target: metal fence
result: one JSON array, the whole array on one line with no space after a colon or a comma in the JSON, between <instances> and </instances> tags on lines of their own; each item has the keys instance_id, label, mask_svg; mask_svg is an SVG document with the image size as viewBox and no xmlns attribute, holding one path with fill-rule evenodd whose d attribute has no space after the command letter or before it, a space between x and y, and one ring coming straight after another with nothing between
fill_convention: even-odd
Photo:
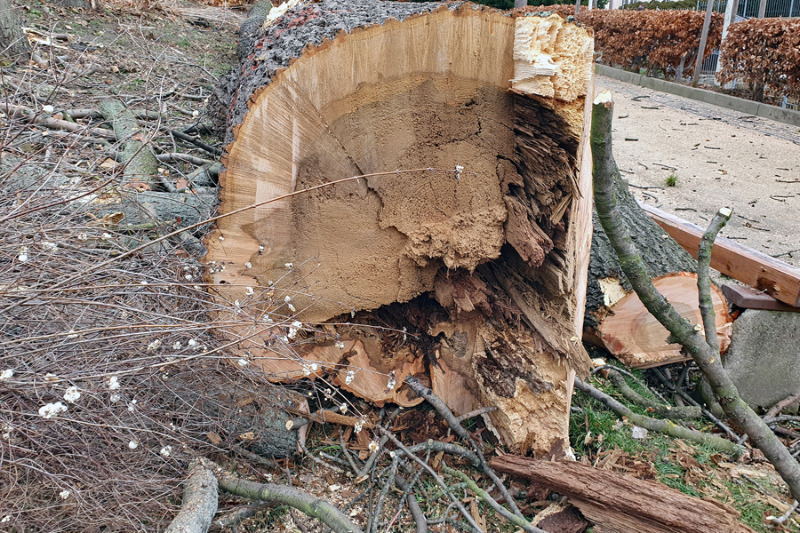
<instances>
[{"instance_id":1,"label":"metal fence","mask_svg":"<svg viewBox=\"0 0 800 533\"><path fill-rule=\"evenodd\" d=\"M767 0L765 12L765 17L800 17L800 0ZM739 0L737 15L737 21L744 19L757 17L761 0ZM714 11L725 12L727 0L714 0ZM697 1L697 11L705 11L707 5L707 1Z\"/></svg>"}]
</instances>

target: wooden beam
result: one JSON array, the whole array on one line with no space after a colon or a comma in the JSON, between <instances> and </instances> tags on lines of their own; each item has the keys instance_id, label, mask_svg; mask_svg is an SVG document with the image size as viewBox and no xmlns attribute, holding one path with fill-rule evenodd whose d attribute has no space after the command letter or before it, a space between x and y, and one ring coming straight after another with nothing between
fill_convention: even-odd
<instances>
[{"instance_id":1,"label":"wooden beam","mask_svg":"<svg viewBox=\"0 0 800 533\"><path fill-rule=\"evenodd\" d=\"M712 252L711 267L728 276L762 291L785 304L795 307L800 307L800 271L786 263L724 238L717 238ZM685 220L648 205L642 203L641 206L667 233L696 258L699 242L705 230Z\"/></svg>"},{"instance_id":2,"label":"wooden beam","mask_svg":"<svg viewBox=\"0 0 800 533\"><path fill-rule=\"evenodd\" d=\"M739 522L740 513L731 507L713 500L692 497L654 481L644 480L570 461L553 462L512 455L504 455L490 459L490 466L500 472L527 479L536 484L549 489L567 498L590 521L594 523L598 531L622 533L703 533L711 531L723 531L733 533L752 533L751 529Z\"/></svg>"},{"instance_id":3,"label":"wooden beam","mask_svg":"<svg viewBox=\"0 0 800 533\"><path fill-rule=\"evenodd\" d=\"M722 291L728 301L737 307L744 309L767 310L787 312L795 312L800 313L800 307L794 307L781 302L766 294L751 287L735 285L722 285Z\"/></svg>"}]
</instances>

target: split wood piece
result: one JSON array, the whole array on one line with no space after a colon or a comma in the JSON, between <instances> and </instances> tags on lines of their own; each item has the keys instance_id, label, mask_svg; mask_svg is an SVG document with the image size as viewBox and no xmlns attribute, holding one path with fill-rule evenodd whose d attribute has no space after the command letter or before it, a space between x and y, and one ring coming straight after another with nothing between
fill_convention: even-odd
<instances>
[{"instance_id":1,"label":"split wood piece","mask_svg":"<svg viewBox=\"0 0 800 533\"><path fill-rule=\"evenodd\" d=\"M166 529L164 533L206 533L210 527L218 507L218 482L213 473L198 461L194 461L190 467L188 477L184 485L182 505L180 511Z\"/></svg>"},{"instance_id":2,"label":"split wood piece","mask_svg":"<svg viewBox=\"0 0 800 533\"><path fill-rule=\"evenodd\" d=\"M487 417L502 441L518 450L543 454L566 448L572 376L587 374L590 362L580 343L591 226L590 160L586 154L588 121L586 95L591 85L592 39L585 29L556 16L526 16L477 6L324 0L313 3L290 3L269 15L237 68L218 85L209 108L230 142L220 181L222 215L256 204L260 206L222 219L207 241L219 321L235 324L223 329L236 351L278 380L329 374L338 385L379 404L388 401L405 405L417 401L402 384L407 374L421 378L459 414L481 407L498 406ZM301 335L290 343L286 328L294 321L333 328L333 335ZM274 198L318 186L322 187L269 203ZM366 175L331 186L326 183Z\"/></svg>"},{"instance_id":3,"label":"split wood piece","mask_svg":"<svg viewBox=\"0 0 800 533\"><path fill-rule=\"evenodd\" d=\"M781 302L794 307L800 307L800 271L788 264L725 238L718 237L714 243L710 266L722 273L750 286L763 291ZM692 255L696 256L700 239L704 233L703 229L683 219L648 205L642 204L642 208L667 232Z\"/></svg>"},{"instance_id":4,"label":"split wood piece","mask_svg":"<svg viewBox=\"0 0 800 533\"><path fill-rule=\"evenodd\" d=\"M154 189L160 186L156 176L158 169L158 161L147 145L135 117L121 102L114 100L104 100L99 104L98 109L105 119L111 123L116 139L121 143L122 149L120 156L120 162L124 167L124 183L136 182L144 184Z\"/></svg>"},{"instance_id":5,"label":"split wood piece","mask_svg":"<svg viewBox=\"0 0 800 533\"><path fill-rule=\"evenodd\" d=\"M667 340L669 333L646 309L637 295L631 291L610 307L610 312L599 326L598 333L606 348L617 358L630 368L648 368L689 360L679 344L670 344ZM668 275L652 280L655 286L682 316L694 324L702 324L698 299L697 276L688 272ZM718 340L722 354L729 347L732 330L732 320L728 313L727 302L720 288L712 286L711 295L714 306Z\"/></svg>"},{"instance_id":6,"label":"split wood piece","mask_svg":"<svg viewBox=\"0 0 800 533\"><path fill-rule=\"evenodd\" d=\"M752 533L751 529L739 522L740 513L731 507L710 499L695 498L653 481L642 480L575 462L562 461L552 462L511 455L505 455L491 459L490 466L500 472L523 478L568 498L594 526L597 533L704 533L715 531L730 533Z\"/></svg>"},{"instance_id":7,"label":"split wood piece","mask_svg":"<svg viewBox=\"0 0 800 533\"><path fill-rule=\"evenodd\" d=\"M329 423L352 427L361 424L364 428L369 429L374 428L373 424L358 417L345 415L340 413L335 410L321 409L313 413L305 413L298 410L286 409L291 414L302 417L297 420L288 419L285 426L287 431L299 429L308 422L313 422L321 424Z\"/></svg>"},{"instance_id":8,"label":"split wood piece","mask_svg":"<svg viewBox=\"0 0 800 533\"><path fill-rule=\"evenodd\" d=\"M722 285L722 291L730 303L737 307L744 309L769 310L787 312L800 312L800 307L791 306L777 300L762 291L750 287L735 285Z\"/></svg>"}]
</instances>

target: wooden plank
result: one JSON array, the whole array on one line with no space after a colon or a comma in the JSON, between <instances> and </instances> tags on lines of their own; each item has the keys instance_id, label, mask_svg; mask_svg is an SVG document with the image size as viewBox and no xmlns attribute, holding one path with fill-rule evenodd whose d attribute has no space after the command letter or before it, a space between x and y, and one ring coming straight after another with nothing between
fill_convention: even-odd
<instances>
[{"instance_id":1,"label":"wooden plank","mask_svg":"<svg viewBox=\"0 0 800 533\"><path fill-rule=\"evenodd\" d=\"M500 472L527 479L536 484L548 488L569 499L595 527L597 531L621 533L705 533L714 531L730 533L752 533L751 529L738 521L740 513L731 507L713 500L692 497L654 481L644 480L570 461L553 462L512 455L504 455L490 459L490 466Z\"/></svg>"},{"instance_id":2,"label":"wooden plank","mask_svg":"<svg viewBox=\"0 0 800 533\"><path fill-rule=\"evenodd\" d=\"M722 285L722 291L730 303L740 308L747 309L780 311L785 312L800 312L800 307L794 307L781 302L766 294L751 287L735 285Z\"/></svg>"},{"instance_id":3,"label":"wooden plank","mask_svg":"<svg viewBox=\"0 0 800 533\"><path fill-rule=\"evenodd\" d=\"M712 250L711 267L724 274L764 292L785 304L795 307L800 307L800 271L788 264L727 239L718 237ZM676 241L696 258L699 242L704 233L703 229L685 220L646 204L639 205Z\"/></svg>"}]
</instances>

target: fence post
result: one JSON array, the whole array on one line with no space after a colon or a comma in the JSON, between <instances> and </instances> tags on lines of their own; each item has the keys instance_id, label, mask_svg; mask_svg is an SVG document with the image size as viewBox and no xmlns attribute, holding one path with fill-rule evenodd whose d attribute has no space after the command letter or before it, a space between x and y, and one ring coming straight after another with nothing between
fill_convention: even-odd
<instances>
[{"instance_id":1,"label":"fence post","mask_svg":"<svg viewBox=\"0 0 800 533\"><path fill-rule=\"evenodd\" d=\"M760 0L759 9L757 18L765 18L765 16L767 0Z\"/></svg>"},{"instance_id":2,"label":"fence post","mask_svg":"<svg viewBox=\"0 0 800 533\"><path fill-rule=\"evenodd\" d=\"M735 21L738 11L739 0L727 0L721 39L715 72L718 73L722 70L722 46L727 36L728 29L731 23Z\"/></svg>"},{"instance_id":3,"label":"fence post","mask_svg":"<svg viewBox=\"0 0 800 533\"><path fill-rule=\"evenodd\" d=\"M692 86L696 87L698 83L700 74L702 67L707 39L709 31L713 10L714 4L713 0L709 0L707 3L707 7L706 11L699 45L698 54L692 78Z\"/></svg>"}]
</instances>

